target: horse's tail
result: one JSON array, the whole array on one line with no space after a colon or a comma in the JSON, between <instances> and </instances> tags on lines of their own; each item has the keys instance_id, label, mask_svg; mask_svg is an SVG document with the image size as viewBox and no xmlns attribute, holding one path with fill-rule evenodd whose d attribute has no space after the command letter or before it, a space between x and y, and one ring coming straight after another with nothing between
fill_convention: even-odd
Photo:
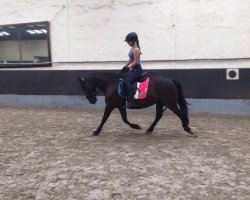
<instances>
[{"instance_id":1,"label":"horse's tail","mask_svg":"<svg viewBox=\"0 0 250 200\"><path fill-rule=\"evenodd\" d=\"M189 123L188 110L188 104L184 96L182 87L180 82L176 80L173 80L173 82L177 88L178 90L178 104L180 108L180 109L184 114L188 123Z\"/></svg>"}]
</instances>

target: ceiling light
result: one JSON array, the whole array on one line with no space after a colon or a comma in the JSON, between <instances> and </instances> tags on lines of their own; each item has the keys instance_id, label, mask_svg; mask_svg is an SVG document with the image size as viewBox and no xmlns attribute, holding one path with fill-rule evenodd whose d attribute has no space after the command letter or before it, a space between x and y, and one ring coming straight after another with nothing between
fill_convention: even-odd
<instances>
[{"instance_id":1,"label":"ceiling light","mask_svg":"<svg viewBox=\"0 0 250 200\"><path fill-rule=\"evenodd\" d=\"M27 30L25 31L31 34L35 34L37 33L31 30Z\"/></svg>"},{"instance_id":2,"label":"ceiling light","mask_svg":"<svg viewBox=\"0 0 250 200\"><path fill-rule=\"evenodd\" d=\"M1 33L7 36L11 34L10 33L4 31L2 32Z\"/></svg>"},{"instance_id":3,"label":"ceiling light","mask_svg":"<svg viewBox=\"0 0 250 200\"><path fill-rule=\"evenodd\" d=\"M32 30L35 32L39 34L44 33L42 31L38 30Z\"/></svg>"},{"instance_id":4,"label":"ceiling light","mask_svg":"<svg viewBox=\"0 0 250 200\"><path fill-rule=\"evenodd\" d=\"M40 31L44 32L42 33L47 33L47 30L45 29L40 29Z\"/></svg>"}]
</instances>

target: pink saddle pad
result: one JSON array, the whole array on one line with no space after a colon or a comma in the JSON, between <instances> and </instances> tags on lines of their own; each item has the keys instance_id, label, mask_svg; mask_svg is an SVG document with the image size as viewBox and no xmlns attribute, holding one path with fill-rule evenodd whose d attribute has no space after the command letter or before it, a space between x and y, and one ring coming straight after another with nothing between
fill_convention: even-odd
<instances>
[{"instance_id":1,"label":"pink saddle pad","mask_svg":"<svg viewBox=\"0 0 250 200\"><path fill-rule=\"evenodd\" d=\"M137 90L134 96L135 99L144 99L146 97L148 89L149 79L148 77L147 79L142 82L137 82Z\"/></svg>"}]
</instances>

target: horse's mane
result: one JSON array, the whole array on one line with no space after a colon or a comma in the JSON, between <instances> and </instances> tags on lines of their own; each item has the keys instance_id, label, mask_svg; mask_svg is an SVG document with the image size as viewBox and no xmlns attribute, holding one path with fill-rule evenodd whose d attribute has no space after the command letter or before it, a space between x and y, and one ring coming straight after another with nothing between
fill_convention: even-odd
<instances>
[{"instance_id":1,"label":"horse's mane","mask_svg":"<svg viewBox=\"0 0 250 200\"><path fill-rule=\"evenodd\" d=\"M108 72L100 71L98 72L94 72L89 74L84 78L90 78L94 77L99 79L100 80L104 80L108 82L112 82L113 83L118 81L121 76L119 73L112 72Z\"/></svg>"}]
</instances>

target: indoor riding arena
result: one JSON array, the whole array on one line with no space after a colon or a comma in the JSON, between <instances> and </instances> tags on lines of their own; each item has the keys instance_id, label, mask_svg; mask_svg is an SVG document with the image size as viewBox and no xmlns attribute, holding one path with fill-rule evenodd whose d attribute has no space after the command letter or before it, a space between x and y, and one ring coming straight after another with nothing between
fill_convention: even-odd
<instances>
[{"instance_id":1,"label":"indoor riding arena","mask_svg":"<svg viewBox=\"0 0 250 200\"><path fill-rule=\"evenodd\" d=\"M0 200L250 200L250 19L250 1L228 0L96 0L89 1L75 0L24 0L1 0L0 29ZM131 74L136 74L135 94L128 93L129 100L122 98L120 94L125 94L121 83L122 77L126 81ZM135 109L127 109L136 95L143 99L135 100ZM143 87L139 86L142 73L147 82ZM124 71L130 74L125 76Z\"/></svg>"},{"instance_id":2,"label":"indoor riding arena","mask_svg":"<svg viewBox=\"0 0 250 200\"><path fill-rule=\"evenodd\" d=\"M102 116L103 109L46 108L28 107L0 107L1 115L1 139L0 150L1 154L0 191L0 199L56 199L60 200L79 199L93 200L98 199L214 199L249 199L249 142L250 116L217 115L213 114L190 114L190 126L198 137L194 137L183 131L179 119L168 110L151 135L144 134L154 117L154 112L148 111L128 111L129 121L140 124L143 130L136 130L132 129L122 122L120 114L116 111L111 115L98 137L90 137L95 129L99 124Z\"/></svg>"}]
</instances>

